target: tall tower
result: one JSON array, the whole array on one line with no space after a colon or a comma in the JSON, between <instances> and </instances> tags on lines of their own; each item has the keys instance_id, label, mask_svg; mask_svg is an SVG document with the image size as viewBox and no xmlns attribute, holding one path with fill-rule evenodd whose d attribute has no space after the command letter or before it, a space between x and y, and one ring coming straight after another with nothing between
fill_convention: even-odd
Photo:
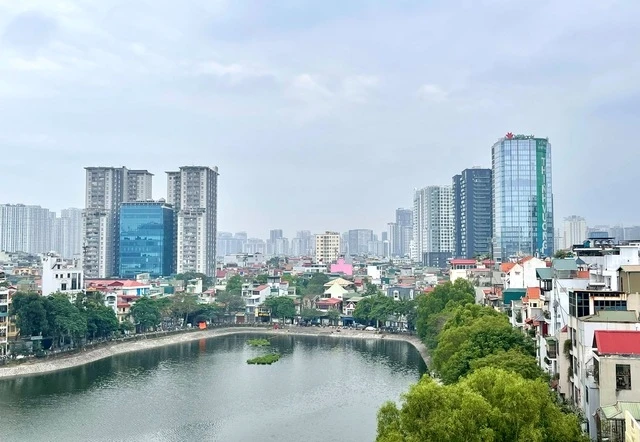
<instances>
[{"instance_id":1,"label":"tall tower","mask_svg":"<svg viewBox=\"0 0 640 442\"><path fill-rule=\"evenodd\" d=\"M411 209L398 208L396 211L396 237L393 241L394 247L393 254L397 256L404 256L409 254L411 240L413 233L413 215Z\"/></svg>"},{"instance_id":2,"label":"tall tower","mask_svg":"<svg viewBox=\"0 0 640 442\"><path fill-rule=\"evenodd\" d=\"M130 181L129 170L125 167L118 168L110 167L86 167L85 208L83 212L83 266L86 278L107 278L117 274L118 270L118 261L119 209L121 203L131 201L130 197L139 200L146 200L151 199L152 185L152 175L146 171L133 171Z\"/></svg>"},{"instance_id":3,"label":"tall tower","mask_svg":"<svg viewBox=\"0 0 640 442\"><path fill-rule=\"evenodd\" d=\"M461 174L453 176L454 235L455 247L454 256L461 258L473 258L478 256L491 254L492 222L492 186L491 169L478 168L464 169Z\"/></svg>"},{"instance_id":4,"label":"tall tower","mask_svg":"<svg viewBox=\"0 0 640 442\"><path fill-rule=\"evenodd\" d=\"M447 264L447 259L453 255L454 240L453 235L453 226L454 222L452 192L451 186L429 186L415 191L413 217L413 236L414 246L412 252L412 259L417 262L421 262L427 266L444 268Z\"/></svg>"},{"instance_id":5,"label":"tall tower","mask_svg":"<svg viewBox=\"0 0 640 442\"><path fill-rule=\"evenodd\" d=\"M178 172L167 172L167 203L173 206L177 214L176 233L176 273L197 272L211 276L215 274L216 262L217 212L217 195L218 171L217 167L212 168L201 166L182 166Z\"/></svg>"},{"instance_id":6,"label":"tall tower","mask_svg":"<svg viewBox=\"0 0 640 442\"><path fill-rule=\"evenodd\" d=\"M493 257L505 261L514 256L531 255L545 257L553 255L554 233L551 152L551 145L548 138L538 138L532 135L516 135L509 133L494 144L492 148L493 230Z\"/></svg>"}]
</instances>

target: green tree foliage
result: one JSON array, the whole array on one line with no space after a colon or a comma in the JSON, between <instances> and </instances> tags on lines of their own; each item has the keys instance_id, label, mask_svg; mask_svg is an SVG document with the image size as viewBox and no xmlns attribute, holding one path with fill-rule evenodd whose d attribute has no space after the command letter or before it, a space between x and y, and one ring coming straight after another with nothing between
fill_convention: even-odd
<instances>
[{"instance_id":1,"label":"green tree foliage","mask_svg":"<svg viewBox=\"0 0 640 442\"><path fill-rule=\"evenodd\" d=\"M182 280L186 282L192 279L201 279L203 284L203 288L208 288L214 284L214 279L202 273L192 272L184 272L186 273L177 274L175 277L176 280Z\"/></svg>"},{"instance_id":2,"label":"green tree foliage","mask_svg":"<svg viewBox=\"0 0 640 442\"><path fill-rule=\"evenodd\" d=\"M240 292L235 292L235 289L233 293L231 293L228 291L221 291L216 294L216 300L224 306L224 310L225 314L234 314L239 311L244 310L245 306L244 299L241 297Z\"/></svg>"},{"instance_id":3,"label":"green tree foliage","mask_svg":"<svg viewBox=\"0 0 640 442\"><path fill-rule=\"evenodd\" d=\"M259 284L266 284L268 280L268 275L266 274L259 274L258 276L257 274L255 281Z\"/></svg>"},{"instance_id":4,"label":"green tree foliage","mask_svg":"<svg viewBox=\"0 0 640 442\"><path fill-rule=\"evenodd\" d=\"M323 312L320 311L316 309L304 308L306 309L302 309L301 314L302 319L306 321L310 321L314 319L319 318L323 316Z\"/></svg>"},{"instance_id":5,"label":"green tree foliage","mask_svg":"<svg viewBox=\"0 0 640 442\"><path fill-rule=\"evenodd\" d=\"M193 314L199 307L197 295L196 295L182 293L171 296L172 301L170 309L174 317L178 319L183 324L189 323L189 316ZM159 303L159 300L154 300L155 303L162 316L162 304Z\"/></svg>"},{"instance_id":6,"label":"green tree foliage","mask_svg":"<svg viewBox=\"0 0 640 442\"><path fill-rule=\"evenodd\" d=\"M131 308L131 314L133 317L135 322L138 326L140 331L144 332L149 330L150 328L155 327L160 323L162 316L158 302L153 299L147 297L143 297L136 300L135 304Z\"/></svg>"},{"instance_id":7,"label":"green tree foliage","mask_svg":"<svg viewBox=\"0 0 640 442\"><path fill-rule=\"evenodd\" d=\"M278 257L272 257L267 261L267 265L272 268L278 268L280 265L280 258Z\"/></svg>"},{"instance_id":8,"label":"green tree foliage","mask_svg":"<svg viewBox=\"0 0 640 442\"><path fill-rule=\"evenodd\" d=\"M329 309L327 313L327 316L331 324L337 325L340 318L340 313L338 310L334 309Z\"/></svg>"},{"instance_id":9,"label":"green tree foliage","mask_svg":"<svg viewBox=\"0 0 640 442\"><path fill-rule=\"evenodd\" d=\"M397 316L404 315L411 316L415 314L415 303L412 301L398 301L379 293L378 295L365 297L357 303L353 315L356 320L360 322L372 323L373 322L378 325L387 321L390 316Z\"/></svg>"},{"instance_id":10,"label":"green tree foliage","mask_svg":"<svg viewBox=\"0 0 640 442\"><path fill-rule=\"evenodd\" d=\"M470 371L472 361L500 351L507 351L511 349L516 349L524 354L535 356L534 342L518 330L512 327L505 316L487 316L478 318L469 324L444 330L439 338L437 347L434 353L433 364L441 379L445 383L452 383L456 382Z\"/></svg>"},{"instance_id":11,"label":"green tree foliage","mask_svg":"<svg viewBox=\"0 0 640 442\"><path fill-rule=\"evenodd\" d=\"M455 442L585 442L589 439L583 435L577 417L570 414L563 414L544 381L525 379L512 372L494 368L481 368L455 385L440 385L426 375L405 394L400 409L392 402L385 404L378 413L378 429L377 442L449 441Z\"/></svg>"},{"instance_id":12,"label":"green tree foliage","mask_svg":"<svg viewBox=\"0 0 640 442\"><path fill-rule=\"evenodd\" d=\"M46 336L49 331L49 324L47 316L47 298L34 293L16 292L12 298L11 308L9 313L16 316L16 324L22 336L34 336L41 335Z\"/></svg>"},{"instance_id":13,"label":"green tree foliage","mask_svg":"<svg viewBox=\"0 0 640 442\"><path fill-rule=\"evenodd\" d=\"M574 256L572 252L569 250L558 250L555 252L553 257L557 259L563 259L570 258Z\"/></svg>"},{"instance_id":14,"label":"green tree foliage","mask_svg":"<svg viewBox=\"0 0 640 442\"><path fill-rule=\"evenodd\" d=\"M86 336L88 327L86 318L77 306L71 303L67 295L60 293L55 293L50 296L46 297L47 303L47 317L50 333L54 339L54 347L57 342L60 346L68 341L72 345Z\"/></svg>"},{"instance_id":15,"label":"green tree foliage","mask_svg":"<svg viewBox=\"0 0 640 442\"><path fill-rule=\"evenodd\" d=\"M524 378L532 380L536 379L549 380L548 374L543 371L538 364L535 358L516 349L511 349L505 352L501 351L488 355L482 358L471 361L470 366L472 372L487 367L498 368L518 374Z\"/></svg>"},{"instance_id":16,"label":"green tree foliage","mask_svg":"<svg viewBox=\"0 0 640 442\"><path fill-rule=\"evenodd\" d=\"M285 296L273 296L275 297L270 297L265 301L265 305L270 308L272 317L282 319L284 323L286 318L293 318L295 315L295 305L293 299Z\"/></svg>"},{"instance_id":17,"label":"green tree foliage","mask_svg":"<svg viewBox=\"0 0 640 442\"><path fill-rule=\"evenodd\" d=\"M86 292L88 293L76 295L76 305L86 318L87 324L87 335L93 339L98 338L106 338L112 335L118 328L118 319L113 309L104 305L104 296L99 292Z\"/></svg>"},{"instance_id":18,"label":"green tree foliage","mask_svg":"<svg viewBox=\"0 0 640 442\"><path fill-rule=\"evenodd\" d=\"M225 292L231 296L235 295L240 296L242 291L243 278L239 275L235 275L230 277L226 284Z\"/></svg>"},{"instance_id":19,"label":"green tree foliage","mask_svg":"<svg viewBox=\"0 0 640 442\"><path fill-rule=\"evenodd\" d=\"M366 286L365 292L363 296L373 296L381 294L381 292L377 285L373 284L367 280L365 282L365 288Z\"/></svg>"},{"instance_id":20,"label":"green tree foliage","mask_svg":"<svg viewBox=\"0 0 640 442\"><path fill-rule=\"evenodd\" d=\"M448 318L450 312L460 305L471 304L475 303L475 290L471 283L459 277L454 283L449 282L437 286L431 293L419 296L417 303L417 309L416 326L419 336L429 348L434 348L437 342L437 337L442 327Z\"/></svg>"},{"instance_id":21,"label":"green tree foliage","mask_svg":"<svg viewBox=\"0 0 640 442\"><path fill-rule=\"evenodd\" d=\"M305 289L305 295L320 295L324 293L325 289L324 284L329 283L329 278L326 274L322 273L315 273L307 282Z\"/></svg>"}]
</instances>

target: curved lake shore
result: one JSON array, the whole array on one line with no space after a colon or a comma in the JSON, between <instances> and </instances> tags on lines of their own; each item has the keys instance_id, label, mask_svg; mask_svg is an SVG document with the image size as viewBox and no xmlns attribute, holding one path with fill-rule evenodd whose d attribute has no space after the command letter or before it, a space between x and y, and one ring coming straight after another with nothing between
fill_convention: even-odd
<instances>
[{"instance_id":1,"label":"curved lake shore","mask_svg":"<svg viewBox=\"0 0 640 442\"><path fill-rule=\"evenodd\" d=\"M390 334L342 329L338 332L333 328L303 327L293 327L277 330L261 327L228 327L176 334L168 336L124 342L112 342L106 346L67 356L61 356L55 359L45 360L34 360L18 365L0 368L0 379L4 379L41 374L72 368L121 354L146 350L176 344L198 340L231 335L253 333L253 334L323 336L339 338L362 339L381 339L405 341L414 346L428 367L430 363L427 349L417 336L400 334Z\"/></svg>"}]
</instances>

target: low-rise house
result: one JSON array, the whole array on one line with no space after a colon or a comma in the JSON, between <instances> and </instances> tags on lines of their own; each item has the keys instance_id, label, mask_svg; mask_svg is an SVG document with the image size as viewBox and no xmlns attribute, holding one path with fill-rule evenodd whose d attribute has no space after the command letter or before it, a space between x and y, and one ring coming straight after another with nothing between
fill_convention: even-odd
<instances>
[{"instance_id":1,"label":"low-rise house","mask_svg":"<svg viewBox=\"0 0 640 442\"><path fill-rule=\"evenodd\" d=\"M415 296L415 286L407 284L399 284L388 287L386 291L386 296L394 299L395 300L413 300Z\"/></svg>"},{"instance_id":2,"label":"low-rise house","mask_svg":"<svg viewBox=\"0 0 640 442\"><path fill-rule=\"evenodd\" d=\"M505 289L512 288L525 288L538 285L538 282L535 269L548 267L547 266L546 262L540 259L529 256L530 257L525 257L516 262L512 262L502 263L500 268L503 273L503 285Z\"/></svg>"},{"instance_id":3,"label":"low-rise house","mask_svg":"<svg viewBox=\"0 0 640 442\"><path fill-rule=\"evenodd\" d=\"M119 295L124 295L145 296L149 295L151 289L151 285L132 280L90 279L85 281L86 289L94 289L103 292L111 291Z\"/></svg>"},{"instance_id":4,"label":"low-rise house","mask_svg":"<svg viewBox=\"0 0 640 442\"><path fill-rule=\"evenodd\" d=\"M342 300L334 298L322 298L315 301L316 309L321 310L319 311L327 312L331 310L335 310L336 311L341 312Z\"/></svg>"},{"instance_id":5,"label":"low-rise house","mask_svg":"<svg viewBox=\"0 0 640 442\"><path fill-rule=\"evenodd\" d=\"M325 290L323 294L323 298L333 298L342 300L346 295L356 292L354 282L346 280L342 278L336 278L324 284Z\"/></svg>"},{"instance_id":6,"label":"low-rise house","mask_svg":"<svg viewBox=\"0 0 640 442\"><path fill-rule=\"evenodd\" d=\"M248 284L243 284L242 293L242 297L245 303L245 321L249 323L256 322L260 312L259 307L264 303L271 293L271 289L269 285L265 284L260 285Z\"/></svg>"},{"instance_id":7,"label":"low-rise house","mask_svg":"<svg viewBox=\"0 0 640 442\"><path fill-rule=\"evenodd\" d=\"M597 435L598 440L623 441L625 436L625 425L624 412L629 411L635 419L640 418L640 359L640 331L630 331L596 330L594 334L593 347L593 377L595 382L597 394L589 397L587 401L594 401L598 409L596 417Z\"/></svg>"},{"instance_id":8,"label":"low-rise house","mask_svg":"<svg viewBox=\"0 0 640 442\"><path fill-rule=\"evenodd\" d=\"M45 297L58 292L68 295L71 300L74 300L76 295L82 292L84 285L83 271L81 266L78 261L67 262L58 255L54 253L49 253L42 257L42 276L41 281L42 293Z\"/></svg>"}]
</instances>

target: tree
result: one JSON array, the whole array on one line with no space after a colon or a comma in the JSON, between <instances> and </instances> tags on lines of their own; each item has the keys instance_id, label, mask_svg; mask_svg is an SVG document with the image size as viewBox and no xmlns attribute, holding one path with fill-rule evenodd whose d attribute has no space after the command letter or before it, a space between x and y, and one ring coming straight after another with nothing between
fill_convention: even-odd
<instances>
[{"instance_id":1,"label":"tree","mask_svg":"<svg viewBox=\"0 0 640 442\"><path fill-rule=\"evenodd\" d=\"M486 356L482 358L471 361L471 373L485 367L490 367L497 368L516 373L526 379L534 380L537 379L549 380L548 374L543 371L538 364L535 358L529 355L524 354L520 351L515 349L511 349L507 351L501 351Z\"/></svg>"},{"instance_id":2,"label":"tree","mask_svg":"<svg viewBox=\"0 0 640 442\"><path fill-rule=\"evenodd\" d=\"M155 327L161 322L161 315L159 307L156 301L147 297L140 297L131 308L131 313L136 323L139 327L140 331L145 332L151 327Z\"/></svg>"},{"instance_id":3,"label":"tree","mask_svg":"<svg viewBox=\"0 0 640 442\"><path fill-rule=\"evenodd\" d=\"M574 256L572 251L570 250L557 250L554 254L554 256L553 257L557 259L563 259L570 258Z\"/></svg>"},{"instance_id":4,"label":"tree","mask_svg":"<svg viewBox=\"0 0 640 442\"><path fill-rule=\"evenodd\" d=\"M235 275L230 277L226 284L225 288L225 292L232 296L235 295L241 295L242 289L243 279L240 275Z\"/></svg>"},{"instance_id":5,"label":"tree","mask_svg":"<svg viewBox=\"0 0 640 442\"><path fill-rule=\"evenodd\" d=\"M256 282L259 284L266 284L268 280L268 275L266 274L261 274L256 276Z\"/></svg>"},{"instance_id":6,"label":"tree","mask_svg":"<svg viewBox=\"0 0 640 442\"><path fill-rule=\"evenodd\" d=\"M434 348L437 341L437 336L440 331L438 327L443 325L447 318L446 312L450 312L460 305L471 304L475 303L475 289L469 282L459 277L454 283L449 282L437 286L431 293L419 296L417 302L416 328L420 337L429 348Z\"/></svg>"},{"instance_id":7,"label":"tree","mask_svg":"<svg viewBox=\"0 0 640 442\"><path fill-rule=\"evenodd\" d=\"M280 264L280 258L276 256L274 256L267 261L267 265L272 268L278 268Z\"/></svg>"},{"instance_id":8,"label":"tree","mask_svg":"<svg viewBox=\"0 0 640 442\"><path fill-rule=\"evenodd\" d=\"M186 294L180 293L182 294L177 294L172 297L172 303L171 310L174 316L181 319L183 325L186 325L188 322L189 316L197 310L198 306L198 299L197 295ZM157 305L159 312L161 306Z\"/></svg>"},{"instance_id":9,"label":"tree","mask_svg":"<svg viewBox=\"0 0 640 442\"><path fill-rule=\"evenodd\" d=\"M536 355L533 341L518 330L512 327L505 317L480 317L469 325L449 329L443 332L435 352L433 363L442 381L447 384L456 382L471 370L471 362L497 352L515 349L531 356ZM436 365L436 358L439 362Z\"/></svg>"},{"instance_id":10,"label":"tree","mask_svg":"<svg viewBox=\"0 0 640 442\"><path fill-rule=\"evenodd\" d=\"M396 313L399 306L399 303L388 297L381 294L373 296L365 297L358 302L354 311L353 316L357 321L369 323L374 322L378 325L387 321L388 317Z\"/></svg>"},{"instance_id":11,"label":"tree","mask_svg":"<svg viewBox=\"0 0 640 442\"><path fill-rule=\"evenodd\" d=\"M363 296L374 296L380 294L381 294L380 290L377 285L374 284L366 280L365 283L366 288L365 292Z\"/></svg>"},{"instance_id":12,"label":"tree","mask_svg":"<svg viewBox=\"0 0 640 442\"><path fill-rule=\"evenodd\" d=\"M340 318L340 313L338 310L334 309L329 309L327 313L327 316L331 324L337 325Z\"/></svg>"},{"instance_id":13,"label":"tree","mask_svg":"<svg viewBox=\"0 0 640 442\"><path fill-rule=\"evenodd\" d=\"M582 434L579 422L575 415L564 414L556 403L545 382L538 380L527 380L512 372L491 368L482 368L455 385L441 385L426 375L404 395L400 409L392 402L387 403L379 410L377 442L443 441L456 442L482 442L486 441L523 442L535 441L564 442L585 442L589 439Z\"/></svg>"},{"instance_id":14,"label":"tree","mask_svg":"<svg viewBox=\"0 0 640 442\"><path fill-rule=\"evenodd\" d=\"M275 297L270 297L265 301L265 305L271 310L271 316L273 317L282 319L283 324L286 318L293 318L295 315L295 305L293 299L283 296L273 296Z\"/></svg>"},{"instance_id":15,"label":"tree","mask_svg":"<svg viewBox=\"0 0 640 442\"><path fill-rule=\"evenodd\" d=\"M306 321L310 321L317 318L322 316L323 314L322 312L316 309L312 309L306 308L301 311L301 315L302 319Z\"/></svg>"},{"instance_id":16,"label":"tree","mask_svg":"<svg viewBox=\"0 0 640 442\"><path fill-rule=\"evenodd\" d=\"M314 273L308 281L305 288L305 294L310 295L319 295L323 294L325 290L324 285L329 282L329 278L326 274L322 273Z\"/></svg>"},{"instance_id":17,"label":"tree","mask_svg":"<svg viewBox=\"0 0 640 442\"><path fill-rule=\"evenodd\" d=\"M67 295L60 293L55 293L45 298L47 301L47 316L50 327L50 333L53 338L53 345L57 344L61 346L68 340L71 345L85 337L87 333L87 319L78 308L75 304L71 303Z\"/></svg>"},{"instance_id":18,"label":"tree","mask_svg":"<svg viewBox=\"0 0 640 442\"><path fill-rule=\"evenodd\" d=\"M176 280L180 280L187 281L194 279L202 279L203 287L208 288L214 284L214 279L202 273L194 272L184 272L186 273L177 274L175 277Z\"/></svg>"},{"instance_id":19,"label":"tree","mask_svg":"<svg viewBox=\"0 0 640 442\"><path fill-rule=\"evenodd\" d=\"M118 320L116 314L112 308L105 306L103 294L97 291L93 292L88 292L76 295L75 305L82 313L85 317L87 322L87 334L94 339L97 337L106 338L115 332L118 328Z\"/></svg>"},{"instance_id":20,"label":"tree","mask_svg":"<svg viewBox=\"0 0 640 442\"><path fill-rule=\"evenodd\" d=\"M16 292L13 296L9 315L16 315L16 325L20 332L20 335L24 337L42 335L44 336L48 334L49 326L47 315L46 298L34 293Z\"/></svg>"}]
</instances>

